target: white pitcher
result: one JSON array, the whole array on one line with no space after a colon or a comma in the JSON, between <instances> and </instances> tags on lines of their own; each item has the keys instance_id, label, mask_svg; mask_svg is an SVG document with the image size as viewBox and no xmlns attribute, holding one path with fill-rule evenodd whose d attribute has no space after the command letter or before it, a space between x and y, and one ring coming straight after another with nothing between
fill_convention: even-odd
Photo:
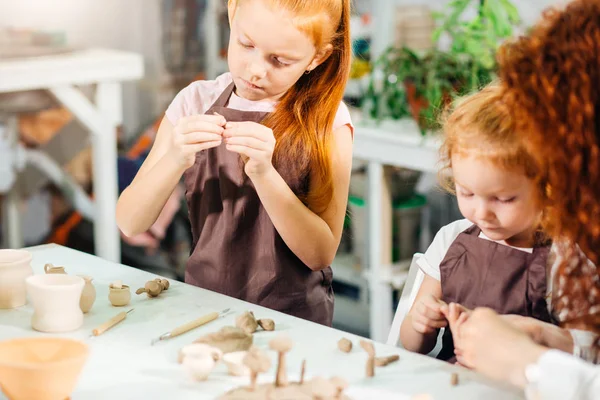
<instances>
[{"instance_id":1,"label":"white pitcher","mask_svg":"<svg viewBox=\"0 0 600 400\"><path fill-rule=\"evenodd\" d=\"M27 295L25 281L27 277L33 275L31 264L32 256L30 252L23 250L4 249L0 251L0 309L8 309L22 306L27 303Z\"/></svg>"},{"instance_id":2,"label":"white pitcher","mask_svg":"<svg viewBox=\"0 0 600 400\"><path fill-rule=\"evenodd\" d=\"M26 280L28 294L34 309L34 313L32 317L32 328L38 331L52 333L67 332L72 331L81 327L83 323L83 313L80 307L80 300L85 282L82 277L60 274L43 274L31 276Z\"/></svg>"}]
</instances>

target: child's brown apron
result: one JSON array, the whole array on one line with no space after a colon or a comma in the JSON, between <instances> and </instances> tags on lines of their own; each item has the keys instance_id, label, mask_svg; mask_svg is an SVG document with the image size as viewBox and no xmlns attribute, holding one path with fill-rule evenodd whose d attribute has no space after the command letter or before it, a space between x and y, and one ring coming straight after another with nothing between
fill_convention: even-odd
<instances>
[{"instance_id":1,"label":"child's brown apron","mask_svg":"<svg viewBox=\"0 0 600 400\"><path fill-rule=\"evenodd\" d=\"M334 299L332 287L332 271L330 267L318 272L312 271L290 250L279 235L265 210L251 181L245 174L238 154L227 150L223 145L197 153L195 164L186 171L184 176L193 240L192 253L186 265L185 281L194 285L325 325L332 324ZM269 113L244 111L225 108L234 88L233 82L206 112L211 115L216 112L224 116L227 121L253 121L259 123ZM306 193L308 186L308 177L287 177L284 170L279 172L296 195Z\"/></svg>"},{"instance_id":2,"label":"child's brown apron","mask_svg":"<svg viewBox=\"0 0 600 400\"><path fill-rule=\"evenodd\" d=\"M549 244L536 244L530 253L488 240L479 237L481 230L474 224L458 236L448 250L440 266L442 298L447 303L456 302L470 309L478 307L489 307L501 314L515 314L532 317L547 322L551 320L546 301L547 281L547 260L550 248ZM437 358L453 362L455 361L453 341L450 329L446 329L443 336L443 347Z\"/></svg>"}]
</instances>

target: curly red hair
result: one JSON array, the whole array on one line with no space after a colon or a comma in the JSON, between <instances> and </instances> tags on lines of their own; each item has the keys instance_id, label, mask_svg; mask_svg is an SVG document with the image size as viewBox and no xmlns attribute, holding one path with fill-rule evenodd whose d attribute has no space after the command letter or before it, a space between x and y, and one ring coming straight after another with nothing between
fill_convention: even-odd
<instances>
[{"instance_id":1,"label":"curly red hair","mask_svg":"<svg viewBox=\"0 0 600 400\"><path fill-rule=\"evenodd\" d=\"M520 125L519 131L527 133L525 138L529 151L536 157L548 185L544 230L552 237L559 248L558 254L562 261L558 263L555 282L554 305L558 318L565 326L580 327L600 333L600 269L596 267L600 260L600 0L576 0L562 10L553 9L545 12L542 19L529 34L503 46L498 55L499 73L506 90L505 98Z\"/></svg>"}]
</instances>

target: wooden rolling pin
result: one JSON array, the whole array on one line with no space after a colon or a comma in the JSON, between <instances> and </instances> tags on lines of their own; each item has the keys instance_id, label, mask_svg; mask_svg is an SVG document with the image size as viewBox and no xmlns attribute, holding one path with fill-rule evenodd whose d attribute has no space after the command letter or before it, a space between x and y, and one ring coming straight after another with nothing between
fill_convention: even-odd
<instances>
[{"instance_id":1,"label":"wooden rolling pin","mask_svg":"<svg viewBox=\"0 0 600 400\"><path fill-rule=\"evenodd\" d=\"M132 312L134 310L132 307L132 309L126 312L122 312L116 315L112 318L99 326L97 328L93 329L91 337L92 336L98 336L102 334L111 328L125 319L128 313Z\"/></svg>"},{"instance_id":2,"label":"wooden rolling pin","mask_svg":"<svg viewBox=\"0 0 600 400\"><path fill-rule=\"evenodd\" d=\"M151 345L153 345L157 342L163 340L178 336L203 325L216 319L221 315L228 313L230 309L229 308L219 312L213 312L206 315L197 319L180 326L167 333L163 334L157 338L152 340Z\"/></svg>"}]
</instances>

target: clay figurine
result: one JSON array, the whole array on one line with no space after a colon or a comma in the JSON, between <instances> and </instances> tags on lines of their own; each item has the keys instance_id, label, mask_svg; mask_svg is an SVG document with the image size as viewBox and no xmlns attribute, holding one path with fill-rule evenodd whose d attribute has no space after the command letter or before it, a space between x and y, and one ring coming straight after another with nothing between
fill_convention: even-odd
<instances>
[{"instance_id":1,"label":"clay figurine","mask_svg":"<svg viewBox=\"0 0 600 400\"><path fill-rule=\"evenodd\" d=\"M360 343L361 347L367 352L368 356L366 367L366 377L373 377L375 374L375 349L373 343L365 340L361 340Z\"/></svg>"},{"instance_id":2,"label":"clay figurine","mask_svg":"<svg viewBox=\"0 0 600 400\"><path fill-rule=\"evenodd\" d=\"M245 356L243 361L245 365L249 368L251 377L251 391L256 390L256 382L258 374L266 372L270 369L271 365L271 361L269 357L262 351L259 348L252 346Z\"/></svg>"},{"instance_id":3,"label":"clay figurine","mask_svg":"<svg viewBox=\"0 0 600 400\"><path fill-rule=\"evenodd\" d=\"M273 320L271 319L259 319L257 322L258 324L263 330L268 331L274 331L275 329L275 324Z\"/></svg>"},{"instance_id":4,"label":"clay figurine","mask_svg":"<svg viewBox=\"0 0 600 400\"><path fill-rule=\"evenodd\" d=\"M244 331L248 334L252 334L256 331L258 327L258 323L252 311L247 311L240 315L236 319L236 326Z\"/></svg>"},{"instance_id":5,"label":"clay figurine","mask_svg":"<svg viewBox=\"0 0 600 400\"><path fill-rule=\"evenodd\" d=\"M56 266L52 265L54 264L48 263L44 265L44 270L46 274L66 274L66 272L63 266Z\"/></svg>"},{"instance_id":6,"label":"clay figurine","mask_svg":"<svg viewBox=\"0 0 600 400\"><path fill-rule=\"evenodd\" d=\"M147 293L147 295L149 298L153 297L157 297L164 289L163 285L162 284L154 280L153 281L149 281L145 284L144 288L140 288L134 292L138 295L143 293Z\"/></svg>"},{"instance_id":7,"label":"clay figurine","mask_svg":"<svg viewBox=\"0 0 600 400\"><path fill-rule=\"evenodd\" d=\"M256 385L256 377L252 374L250 387L246 386L239 387L224 394L218 399L225 400L305 399L340 400L350 400L342 393L348 385L345 380L335 377L328 380L318 377L307 382L304 381L306 361L302 362L300 381L287 383L287 376L282 380L280 375L285 375L285 353L291 349L293 343L287 336L279 336L270 342L270 347L279 352L279 359L275 383L267 383ZM253 347L243 360L256 375L269 369L267 365L267 358L261 355L260 351ZM280 384L285 381L285 385Z\"/></svg>"},{"instance_id":8,"label":"clay figurine","mask_svg":"<svg viewBox=\"0 0 600 400\"><path fill-rule=\"evenodd\" d=\"M269 347L273 350L278 352L278 363L277 368L275 385L276 387L287 386L288 382L287 375L285 359L285 354L293 348L293 343L290 338L286 335L280 335L269 342Z\"/></svg>"},{"instance_id":9,"label":"clay figurine","mask_svg":"<svg viewBox=\"0 0 600 400\"><path fill-rule=\"evenodd\" d=\"M128 305L131 298L131 294L129 286L123 285L121 281L115 281L109 285L109 300L113 306L119 307Z\"/></svg>"},{"instance_id":10,"label":"clay figurine","mask_svg":"<svg viewBox=\"0 0 600 400\"><path fill-rule=\"evenodd\" d=\"M253 336L247 333L238 327L226 326L217 332L208 334L197 339L194 343L204 343L220 349L224 353L229 353L237 351L244 351L249 349L253 342Z\"/></svg>"},{"instance_id":11,"label":"clay figurine","mask_svg":"<svg viewBox=\"0 0 600 400\"><path fill-rule=\"evenodd\" d=\"M384 367L399 360L399 356L397 355L389 355L391 356L381 357L377 357L375 360L375 366L378 367Z\"/></svg>"},{"instance_id":12,"label":"clay figurine","mask_svg":"<svg viewBox=\"0 0 600 400\"><path fill-rule=\"evenodd\" d=\"M343 352L348 353L352 350L353 345L351 341L349 339L343 338L338 341L338 346L339 350Z\"/></svg>"},{"instance_id":13,"label":"clay figurine","mask_svg":"<svg viewBox=\"0 0 600 400\"><path fill-rule=\"evenodd\" d=\"M87 313L92 307L95 301L96 297L96 290L93 284L92 285L93 278L89 276L83 275L79 275L84 279L85 283L80 300L80 307L83 313Z\"/></svg>"}]
</instances>

